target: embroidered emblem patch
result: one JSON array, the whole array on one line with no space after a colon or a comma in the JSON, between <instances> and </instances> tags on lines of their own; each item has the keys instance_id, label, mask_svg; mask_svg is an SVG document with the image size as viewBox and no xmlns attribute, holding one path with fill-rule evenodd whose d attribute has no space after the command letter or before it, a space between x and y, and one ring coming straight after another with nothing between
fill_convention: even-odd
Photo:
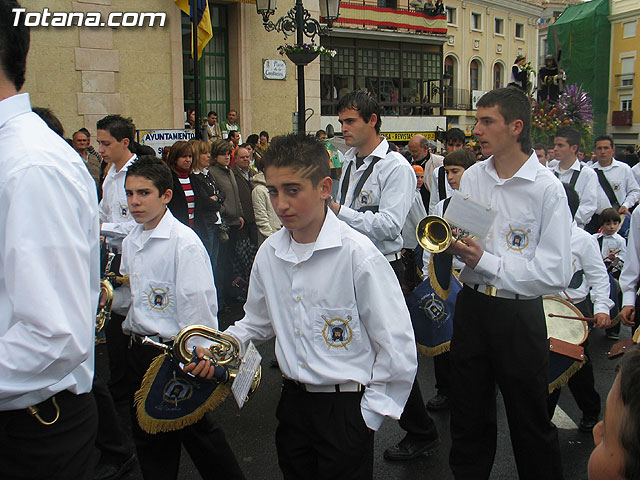
<instances>
[{"instance_id":1,"label":"embroidered emblem patch","mask_svg":"<svg viewBox=\"0 0 640 480\"><path fill-rule=\"evenodd\" d=\"M176 405L180 402L189 399L193 393L193 386L185 379L178 378L174 375L172 379L168 381L163 390L163 401L169 403Z\"/></svg>"},{"instance_id":2,"label":"embroidered emblem patch","mask_svg":"<svg viewBox=\"0 0 640 480\"><path fill-rule=\"evenodd\" d=\"M365 206L371 204L372 202L371 196L370 192L366 191L363 190L359 195L358 200L361 206Z\"/></svg>"},{"instance_id":3,"label":"embroidered emblem patch","mask_svg":"<svg viewBox=\"0 0 640 480\"><path fill-rule=\"evenodd\" d=\"M530 230L525 231L521 229L515 229L511 228L506 238L507 245L511 250L521 251L526 248L529 244L529 235Z\"/></svg>"},{"instance_id":4,"label":"embroidered emblem patch","mask_svg":"<svg viewBox=\"0 0 640 480\"><path fill-rule=\"evenodd\" d=\"M161 288L152 288L148 295L148 299L150 307L155 310L164 310L170 303L169 290Z\"/></svg>"},{"instance_id":5,"label":"embroidered emblem patch","mask_svg":"<svg viewBox=\"0 0 640 480\"><path fill-rule=\"evenodd\" d=\"M418 304L423 310L429 319L431 319L433 322L440 323L444 320L446 320L447 314L444 303L432 293L428 294L421 298Z\"/></svg>"},{"instance_id":6,"label":"embroidered emblem patch","mask_svg":"<svg viewBox=\"0 0 640 480\"><path fill-rule=\"evenodd\" d=\"M616 192L620 191L621 187L621 183L613 183L612 186L614 191Z\"/></svg>"},{"instance_id":7,"label":"embroidered emblem patch","mask_svg":"<svg viewBox=\"0 0 640 480\"><path fill-rule=\"evenodd\" d=\"M123 218L129 218L130 216L129 210L127 205L121 205L119 206L120 210L120 216Z\"/></svg>"},{"instance_id":8,"label":"embroidered emblem patch","mask_svg":"<svg viewBox=\"0 0 640 480\"><path fill-rule=\"evenodd\" d=\"M353 338L353 332L348 323L353 319L349 314L346 319L336 318L329 319L324 315L322 315L325 325L322 332L323 338L328 346L338 348L346 348Z\"/></svg>"}]
</instances>

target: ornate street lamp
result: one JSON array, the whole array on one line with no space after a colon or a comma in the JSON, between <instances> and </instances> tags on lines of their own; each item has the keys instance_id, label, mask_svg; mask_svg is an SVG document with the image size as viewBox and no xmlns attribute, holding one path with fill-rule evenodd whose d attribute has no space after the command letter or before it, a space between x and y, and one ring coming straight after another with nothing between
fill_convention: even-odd
<instances>
[{"instance_id":1,"label":"ornate street lamp","mask_svg":"<svg viewBox=\"0 0 640 480\"><path fill-rule=\"evenodd\" d=\"M326 34L330 31L332 24L338 17L340 0L320 0L321 21L326 22L327 26L322 26L318 20L314 19L304 7L302 0L296 0L295 6L288 11L286 15L279 18L275 23L269 20L270 16L274 14L276 9L276 0L256 0L257 13L262 15L264 28L268 32L275 30L284 35L285 40L296 32L296 47L302 47L304 35L313 43L315 36ZM298 132L305 132L305 100L304 67L318 56L318 52L287 52L287 56L296 64L298 80Z\"/></svg>"}]
</instances>

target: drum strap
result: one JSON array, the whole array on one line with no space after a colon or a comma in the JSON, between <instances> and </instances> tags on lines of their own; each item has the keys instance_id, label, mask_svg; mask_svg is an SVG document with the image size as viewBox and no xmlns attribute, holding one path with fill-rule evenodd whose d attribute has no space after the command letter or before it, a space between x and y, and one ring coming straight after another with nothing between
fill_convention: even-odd
<instances>
[{"instance_id":1,"label":"drum strap","mask_svg":"<svg viewBox=\"0 0 640 480\"><path fill-rule=\"evenodd\" d=\"M584 276L584 270L582 269L580 270L579 270L574 273L568 286L568 288L575 289L577 289L582 284Z\"/></svg>"}]
</instances>

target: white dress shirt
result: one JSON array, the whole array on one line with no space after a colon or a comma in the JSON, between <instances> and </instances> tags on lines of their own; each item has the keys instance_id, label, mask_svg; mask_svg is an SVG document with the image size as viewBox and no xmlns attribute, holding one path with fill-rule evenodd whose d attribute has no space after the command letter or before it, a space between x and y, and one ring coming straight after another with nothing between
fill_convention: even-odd
<instances>
[{"instance_id":1,"label":"white dress shirt","mask_svg":"<svg viewBox=\"0 0 640 480\"><path fill-rule=\"evenodd\" d=\"M138 158L134 154L121 169L116 173L115 163L109 170L103 182L103 197L99 204L100 210L101 231L107 238L107 242L120 250L122 243L122 238L129 234L136 225L134 218L130 215L125 190L125 180L128 167Z\"/></svg>"},{"instance_id":2,"label":"white dress shirt","mask_svg":"<svg viewBox=\"0 0 640 480\"><path fill-rule=\"evenodd\" d=\"M351 169L350 178L345 200L340 198L342 205L339 211L338 218L344 221L352 227L367 236L384 255L399 253L404 245L401 232L412 204L416 181L415 172L403 156L396 152L388 152L388 141L383 139L372 153L364 159L364 163L356 171L356 149L352 148L347 152L338 191L341 198L342 186L347 171ZM353 198L356 184L375 156L381 159L375 165L371 174L364 184L358 198ZM361 208L377 206L377 211L359 211Z\"/></svg>"},{"instance_id":3,"label":"white dress shirt","mask_svg":"<svg viewBox=\"0 0 640 480\"><path fill-rule=\"evenodd\" d=\"M622 306L634 306L636 299L637 285L640 280L640 208L636 208L633 213L631 219L628 240L626 255L624 257L624 263L619 280L620 287L623 296L622 301ZM640 312L635 313L640 315Z\"/></svg>"},{"instance_id":4,"label":"white dress shirt","mask_svg":"<svg viewBox=\"0 0 640 480\"><path fill-rule=\"evenodd\" d=\"M414 189L414 198L406 221L402 230L403 244L403 248L410 249L414 249L418 244L416 233L416 225L427 215L419 189Z\"/></svg>"},{"instance_id":5,"label":"white dress shirt","mask_svg":"<svg viewBox=\"0 0 640 480\"><path fill-rule=\"evenodd\" d=\"M534 152L525 163L510 179L500 179L495 169L493 156L468 168L462 177L460 188L461 193L468 194L474 201L497 210L497 215L486 239L478 239L484 252L475 269L465 266L459 279L464 283L493 285L499 289L529 297L551 294L565 288L569 283L572 275L571 262L571 229L572 221L564 189L558 179L539 162Z\"/></svg>"},{"instance_id":6,"label":"white dress shirt","mask_svg":"<svg viewBox=\"0 0 640 480\"><path fill-rule=\"evenodd\" d=\"M275 351L279 366L285 377L302 383L316 385L333 385L354 381L366 386L360 406L368 428L378 430L385 415L399 419L412 386L417 366L416 346L409 314L399 284L389 263L366 237L336 219L332 211L328 211L321 230L312 249L299 260L293 248L289 230L282 229L267 239L259 249L252 270L244 318L227 329L245 348L249 341L262 342L276 336ZM337 327L341 336L335 337Z\"/></svg>"},{"instance_id":7,"label":"white dress shirt","mask_svg":"<svg viewBox=\"0 0 640 480\"><path fill-rule=\"evenodd\" d=\"M435 215L434 211L435 205L444 200L445 198L440 198L440 192L438 186L438 177L440 169L444 169L444 166L440 166L432 172L429 207L429 214ZM454 190L451 187L449 183L446 178L446 173L444 182L446 194L446 199L453 195Z\"/></svg>"},{"instance_id":8,"label":"white dress shirt","mask_svg":"<svg viewBox=\"0 0 640 480\"><path fill-rule=\"evenodd\" d=\"M429 156L427 160L423 160L416 162L412 162L412 164L419 165L423 167L424 170L425 186L431 193L431 184L429 180L432 176L435 169L442 166L443 164L444 157L433 153L429 152Z\"/></svg>"},{"instance_id":9,"label":"white dress shirt","mask_svg":"<svg viewBox=\"0 0 640 480\"><path fill-rule=\"evenodd\" d=\"M576 159L569 169L565 171L560 168L559 163L556 163L551 169L561 182L569 184L575 171L579 171L580 173L574 187L580 200L579 207L575 215L575 221L581 229L590 221L598 206L598 195L599 185L597 175L594 170L583 166L581 171L581 166L580 161Z\"/></svg>"},{"instance_id":10,"label":"white dress shirt","mask_svg":"<svg viewBox=\"0 0 640 480\"><path fill-rule=\"evenodd\" d=\"M19 94L0 101L0 200L0 291L0 410L24 409L65 390L79 394L91 391L94 367L95 318L99 293L99 229L96 186L81 157L31 110L29 94Z\"/></svg>"},{"instance_id":11,"label":"white dress shirt","mask_svg":"<svg viewBox=\"0 0 640 480\"><path fill-rule=\"evenodd\" d=\"M611 164L606 167L601 167L597 161L592 167L595 170L602 170L612 188L620 206L624 206L630 209L636 202L640 200L640 188L632 172L630 167L626 164L615 159L613 159ZM610 202L604 191L598 181L598 205L596 213L601 213L604 209L612 207Z\"/></svg>"},{"instance_id":12,"label":"white dress shirt","mask_svg":"<svg viewBox=\"0 0 640 480\"><path fill-rule=\"evenodd\" d=\"M179 330L189 325L200 324L217 329L217 304L216 291L209 257L203 244L194 231L177 220L167 208L159 224L151 231L143 231L143 225L137 225L123 242L121 273L130 275L131 307L123 324L123 332L141 335L158 336L166 340L177 334Z\"/></svg>"},{"instance_id":13,"label":"white dress shirt","mask_svg":"<svg viewBox=\"0 0 640 480\"><path fill-rule=\"evenodd\" d=\"M560 296L575 304L585 300L591 288L591 299L594 304L594 313L609 313L614 304L609 296L610 290L609 277L605 266L601 259L597 242L592 236L574 223L571 232L572 269L574 273L583 269L583 280L579 287L573 289L567 288L559 292Z\"/></svg>"}]
</instances>

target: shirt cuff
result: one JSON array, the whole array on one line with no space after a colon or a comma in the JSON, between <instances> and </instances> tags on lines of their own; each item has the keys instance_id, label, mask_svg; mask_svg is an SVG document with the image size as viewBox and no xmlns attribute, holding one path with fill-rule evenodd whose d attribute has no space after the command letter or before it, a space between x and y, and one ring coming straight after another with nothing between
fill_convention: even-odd
<instances>
[{"instance_id":1,"label":"shirt cuff","mask_svg":"<svg viewBox=\"0 0 640 480\"><path fill-rule=\"evenodd\" d=\"M361 407L362 416L368 428L374 431L378 430L382 424L384 419L384 416L370 410Z\"/></svg>"},{"instance_id":2,"label":"shirt cuff","mask_svg":"<svg viewBox=\"0 0 640 480\"><path fill-rule=\"evenodd\" d=\"M610 308L613 308L613 303L611 300L607 299L607 301L604 301L594 302L594 315L596 314L603 313L609 315L610 313Z\"/></svg>"},{"instance_id":3,"label":"shirt cuff","mask_svg":"<svg viewBox=\"0 0 640 480\"><path fill-rule=\"evenodd\" d=\"M491 281L497 277L500 265L500 259L499 257L485 251L484 251L477 265L473 270L478 273L486 277Z\"/></svg>"},{"instance_id":4,"label":"shirt cuff","mask_svg":"<svg viewBox=\"0 0 640 480\"><path fill-rule=\"evenodd\" d=\"M622 306L635 306L636 300L636 296L635 291L629 291L627 292L623 292Z\"/></svg>"}]
</instances>

